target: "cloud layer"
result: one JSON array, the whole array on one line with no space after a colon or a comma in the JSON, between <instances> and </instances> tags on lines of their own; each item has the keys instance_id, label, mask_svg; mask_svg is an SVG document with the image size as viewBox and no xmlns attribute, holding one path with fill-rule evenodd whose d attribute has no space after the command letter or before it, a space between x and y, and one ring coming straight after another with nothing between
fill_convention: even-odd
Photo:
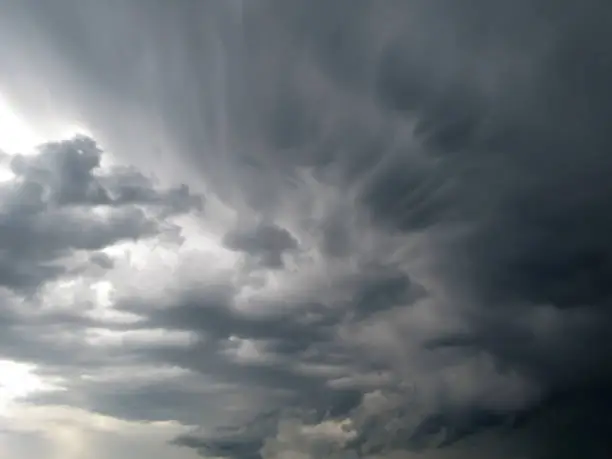
<instances>
[{"instance_id":1,"label":"cloud layer","mask_svg":"<svg viewBox=\"0 0 612 459\"><path fill-rule=\"evenodd\" d=\"M446 0L187 2L183 4L60 0L51 5L28 0L6 6L10 19L0 37L11 37L31 59L21 59L8 45L0 45L0 68L9 75L0 82L40 130L53 124L34 112L32 101L47 88L54 88L45 100L58 119L82 119L124 165L104 166L102 149L89 137L42 145L35 156L2 157L15 177L0 184L0 284L5 298L0 309L2 357L36 364L42 376L59 378L64 389L33 395L30 403L72 406L129 421L173 421L198 428L180 434L171 443L208 457L281 459L331 457L499 458L608 457L612 445L606 439L612 347L607 337L612 321L608 281L612 274L610 157L612 105L608 96L612 67L609 47L612 10L603 0L575 2L538 0L453 2ZM70 281L76 304L62 308L61 288ZM113 290L104 301L85 287L96 282Z\"/></svg>"}]
</instances>

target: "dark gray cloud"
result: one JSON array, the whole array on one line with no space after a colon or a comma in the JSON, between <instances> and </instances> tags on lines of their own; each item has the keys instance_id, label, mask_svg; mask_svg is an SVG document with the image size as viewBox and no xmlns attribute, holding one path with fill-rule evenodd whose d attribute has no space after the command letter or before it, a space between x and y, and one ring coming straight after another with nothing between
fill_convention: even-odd
<instances>
[{"instance_id":1,"label":"dark gray cloud","mask_svg":"<svg viewBox=\"0 0 612 459\"><path fill-rule=\"evenodd\" d=\"M3 82L28 113L43 85L62 95L53 101L67 118L79 115L110 144L125 146L131 161L153 168L148 153L163 144L158 170L213 191L238 217L224 229L224 246L257 262L262 299L233 277L217 289L185 287L174 297L157 301L131 299L118 306L143 317L137 327L190 332L199 338L188 347L153 346L135 351L134 359L176 365L264 398L273 414L225 429L201 422L206 433L178 438L176 443L209 455L235 457L280 457L291 449L311 457L334 454L385 456L411 451L419 457L557 457L562 454L596 458L610 453L603 434L609 415L598 408L609 399L612 351L607 335L612 322L609 281L612 274L610 156L611 7L603 0L581 2L538 0L453 2L449 0L312 1L186 2L177 5L151 0L148 4L26 0L11 8L4 35L19 38L32 59L18 60L9 45L0 45L0 67L8 75ZM5 286L26 290L66 272L55 260L69 249L99 250L114 241L157 234L160 223L135 210L139 206L159 207L159 219L191 208L196 204L187 187L160 193L141 173L123 168L101 177L93 173L100 159L91 143L82 143L90 154L77 154L77 144L50 145L39 157L13 159L13 171L24 179L3 189L5 247L0 267ZM305 431L349 418L352 439L320 442ZM150 389L135 411L158 397L167 417L175 395L177 412L188 408L183 396ZM78 209L93 206L109 206L113 217L106 222L90 221ZM287 253L295 253L295 266L283 263ZM239 226L243 221L266 221L258 226ZM110 268L108 261L98 257L91 262ZM302 424L281 428L289 417ZM298 410L289 414L282 410L289 404ZM77 223L92 231L75 232Z\"/></svg>"},{"instance_id":2,"label":"dark gray cloud","mask_svg":"<svg viewBox=\"0 0 612 459\"><path fill-rule=\"evenodd\" d=\"M134 170L116 167L106 171L100 167L102 152L93 140L85 137L76 137L70 140L40 145L38 154L28 156L18 155L10 159L10 167L15 177L0 184L0 273L0 286L24 291L35 290L47 281L57 278L72 271L61 261L76 252L101 250L118 242L153 237L172 228L162 222L165 217L182 213L201 207L201 198L191 194L186 187L160 191L146 177ZM105 254L92 254L92 262L108 269L113 265Z\"/></svg>"},{"instance_id":3,"label":"dark gray cloud","mask_svg":"<svg viewBox=\"0 0 612 459\"><path fill-rule=\"evenodd\" d=\"M184 447L193 448L197 450L204 456L208 455L226 457L240 457L259 458L259 450L263 447L264 439L274 431L278 422L277 412L264 412L240 426L220 426L215 434L208 438L204 435L198 435L188 434L180 436L174 440L174 444Z\"/></svg>"},{"instance_id":4,"label":"dark gray cloud","mask_svg":"<svg viewBox=\"0 0 612 459\"><path fill-rule=\"evenodd\" d=\"M242 228L232 231L225 235L224 242L227 247L233 250L244 252L256 258L264 267L273 268L282 268L284 264L283 255L287 252L295 251L298 247L298 243L294 236L286 229L273 225L260 224L252 228Z\"/></svg>"},{"instance_id":5,"label":"dark gray cloud","mask_svg":"<svg viewBox=\"0 0 612 459\"><path fill-rule=\"evenodd\" d=\"M188 369L205 375L218 383L242 386L248 381L249 388L271 391L277 403L292 400L294 405L317 411L322 414L330 410L347 411L345 398L354 394L355 390L350 388L330 389L328 382L333 378L343 376L352 371L365 371L353 366L349 354L337 340L334 332L344 315L340 312L333 314L325 311L326 305L306 304L283 311L283 305L278 303L271 313L250 313L236 309L234 293L228 289L222 291L198 289L185 297L153 311L145 304L124 304L121 309L146 317L135 326L150 329L162 327L168 330L187 331L199 336L199 341L188 348L149 347L145 358Z\"/></svg>"},{"instance_id":6,"label":"dark gray cloud","mask_svg":"<svg viewBox=\"0 0 612 459\"><path fill-rule=\"evenodd\" d=\"M444 2L383 5L398 18L412 15L427 24L410 28L411 22L398 19L395 31L385 33L381 17L368 4L322 7L320 15L298 8L271 15L262 7L248 10L244 19L249 50L246 68L264 72L270 79L244 82L257 110L253 122L267 149L257 153L291 174L296 166L314 166L318 180L351 190L362 210L389 232L424 234L431 250L432 272L468 325L466 330L438 337L437 351L490 353L501 375L517 373L546 392L608 382L610 351L604 335L610 324L607 284L610 249L608 242L609 222L605 208L611 196L607 178L610 167L605 152L612 146L605 126L611 115L603 82L612 75L604 23L611 18L610 8L598 2L580 8L534 1L490 6L481 2L459 10ZM381 436L364 425L362 437L382 451L450 444L468 434L505 423L515 409L524 410L523 401L500 412L467 397L441 404L441 412L427 416L414 425L413 415L385 414L399 427ZM350 298L355 306L371 301L365 288ZM378 43L379 55L354 57L374 43ZM363 43L358 52L342 49L342 42ZM576 443L586 448L580 428L576 428ZM329 225L328 238L334 237L335 225ZM496 398L507 396L500 387ZM352 136L363 140L355 147ZM403 398L403 409L408 410L409 402Z\"/></svg>"}]
</instances>

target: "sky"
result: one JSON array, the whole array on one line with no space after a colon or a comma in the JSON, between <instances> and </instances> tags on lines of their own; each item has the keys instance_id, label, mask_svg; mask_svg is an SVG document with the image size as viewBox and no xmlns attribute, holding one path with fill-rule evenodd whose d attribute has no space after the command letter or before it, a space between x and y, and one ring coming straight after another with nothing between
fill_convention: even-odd
<instances>
[{"instance_id":1,"label":"sky","mask_svg":"<svg viewBox=\"0 0 612 459\"><path fill-rule=\"evenodd\" d=\"M516 459L611 458L612 346L609 336L612 325L612 130L612 6L605 0L113 0L0 0L0 459L165 459Z\"/></svg>"}]
</instances>

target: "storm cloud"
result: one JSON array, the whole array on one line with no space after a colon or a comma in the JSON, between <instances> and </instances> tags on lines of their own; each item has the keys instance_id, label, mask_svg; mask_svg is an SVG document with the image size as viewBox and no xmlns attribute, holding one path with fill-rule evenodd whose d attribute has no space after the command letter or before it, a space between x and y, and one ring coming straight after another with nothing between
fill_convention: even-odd
<instances>
[{"instance_id":1,"label":"storm cloud","mask_svg":"<svg viewBox=\"0 0 612 459\"><path fill-rule=\"evenodd\" d=\"M34 405L67 405L130 421L172 421L190 427L170 443L206 457L282 459L292 457L524 458L609 457L609 404L612 252L611 184L612 54L612 8L605 1L523 0L514 1L386 0L271 0L212 2L21 1L1 2L0 89L40 132L52 131L55 123L81 121L124 165L102 166L102 148L88 136L41 145L36 155L2 155L13 180L0 182L0 281L6 300L0 309L2 357L37 364L41 376L61 378L64 390L30 396ZM90 307L57 309L41 307L58 301L61 282L78 277L113 285L103 313L90 305L103 300L77 292L76 298ZM119 245L144 244L138 259L116 255Z\"/></svg>"},{"instance_id":2,"label":"storm cloud","mask_svg":"<svg viewBox=\"0 0 612 459\"><path fill-rule=\"evenodd\" d=\"M2 208L0 228L2 247L0 285L21 290L35 289L45 282L68 273L69 268L56 262L77 252L99 250L121 241L152 237L165 231L172 237L173 228L161 222L165 216L185 212L202 205L202 199L191 194L186 187L160 192L148 179L138 172L116 168L99 174L102 152L91 138L77 137L71 140L42 145L38 154L31 156L18 155L11 158L9 166L15 178L0 185ZM92 262L109 268L109 259L102 254L93 254ZM147 216L143 205L159 215ZM175 237L181 237L175 228Z\"/></svg>"}]
</instances>

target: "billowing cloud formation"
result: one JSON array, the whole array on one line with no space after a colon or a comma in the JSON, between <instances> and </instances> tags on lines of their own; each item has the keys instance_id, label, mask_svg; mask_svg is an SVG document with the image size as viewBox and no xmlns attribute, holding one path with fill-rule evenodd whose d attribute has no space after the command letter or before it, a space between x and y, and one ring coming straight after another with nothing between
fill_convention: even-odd
<instances>
[{"instance_id":1,"label":"billowing cloud formation","mask_svg":"<svg viewBox=\"0 0 612 459\"><path fill-rule=\"evenodd\" d=\"M100 169L101 152L93 140L83 137L41 146L39 154L28 156L19 155L10 159L10 167L15 179L0 184L1 215L0 232L2 236L0 264L1 268L0 285L17 289L35 289L45 282L69 273L70 269L60 261L78 251L95 251L122 241L156 236L165 231L172 237L180 237L178 229L163 223L164 216L186 212L195 207L201 207L201 198L191 195L187 187L161 192L155 189L151 181L136 171L116 167L104 172ZM91 261L108 269L112 262L103 254L93 253Z\"/></svg>"},{"instance_id":2,"label":"billowing cloud formation","mask_svg":"<svg viewBox=\"0 0 612 459\"><path fill-rule=\"evenodd\" d=\"M2 185L4 253L0 259L8 305L40 286L73 274L59 258L83 250L98 276L114 286L115 295L107 301L113 318L73 310L25 316L8 307L0 310L14 326L4 340L6 357L34 362L56 377L87 373L89 378L67 378L62 390L36 396L35 403L67 404L128 420L172 420L199 428L179 435L172 443L208 457L250 458L329 457L501 458L608 457L612 448L607 437L612 353L609 279L612 274L610 158L612 105L609 96L612 8L605 1L477 0L459 4L448 0L189 2L109 3L61 0L50 6L27 0L12 6L4 35L20 38L32 61L22 62L7 45L0 45L6 85L27 114L30 95L51 85L61 97L50 102L63 117L82 117L103 140L142 169L152 169L168 183L184 182L207 193L206 216L196 212L198 201L186 187L160 191L136 169L113 168L96 174L101 155L90 139L44 146L38 156L10 159L16 180ZM160 248L138 267L142 273L128 282L129 263L101 253L128 239L155 239L168 227L180 232L188 248ZM52 345L35 333L20 335L17 328L68 336ZM142 380L105 376L113 371L142 375Z\"/></svg>"}]
</instances>

